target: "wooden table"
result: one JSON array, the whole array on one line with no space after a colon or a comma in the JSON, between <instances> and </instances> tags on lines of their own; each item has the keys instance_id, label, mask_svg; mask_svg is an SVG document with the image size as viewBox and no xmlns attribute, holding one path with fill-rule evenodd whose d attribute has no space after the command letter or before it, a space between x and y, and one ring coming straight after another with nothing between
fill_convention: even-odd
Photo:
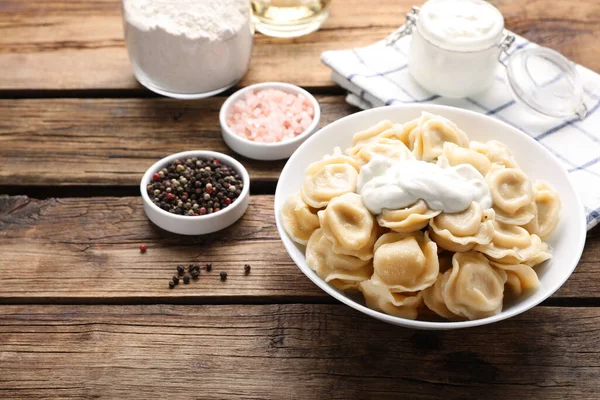
<instances>
[{"instance_id":1,"label":"wooden table","mask_svg":"<svg viewBox=\"0 0 600 400\"><path fill-rule=\"evenodd\" d=\"M252 175L252 196L249 210L241 221L217 236L184 238L168 234L154 227L144 216L137 186L142 173L156 160L173 152L202 148L230 153L220 138L217 114L225 96L196 101L178 101L155 96L138 85L132 75L123 42L118 0L0 0L0 194L0 276L0 398L57 398L383 398L472 397L503 398L600 398L600 349L597 335L600 324L600 230L591 230L581 262L568 282L548 301L516 318L481 328L448 332L423 332L399 328L372 320L332 299L304 277L285 252L275 228L273 212L274 187L283 163L242 160ZM318 32L302 38L283 40L257 35L252 68L241 85L270 80L285 81L304 86L317 95L323 110L322 125L358 110L345 104L342 90L331 83L328 71L319 61L321 51L364 45L382 38L401 23L413 0L334 0L330 21ZM507 27L528 38L557 50L593 70L600 71L600 3L596 0L495 0L506 17ZM176 264L211 261L216 269L196 283L170 290L166 286ZM219 283L218 271L228 271L229 280ZM243 277L243 264L252 264L252 274ZM141 255L138 246L144 242L150 249Z\"/></svg>"}]
</instances>

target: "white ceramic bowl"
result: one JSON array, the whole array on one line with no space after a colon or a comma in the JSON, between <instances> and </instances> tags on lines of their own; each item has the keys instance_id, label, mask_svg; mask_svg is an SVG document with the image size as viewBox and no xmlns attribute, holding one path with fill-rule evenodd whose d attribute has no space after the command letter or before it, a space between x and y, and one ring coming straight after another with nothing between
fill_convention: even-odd
<instances>
[{"instance_id":1,"label":"white ceramic bowl","mask_svg":"<svg viewBox=\"0 0 600 400\"><path fill-rule=\"evenodd\" d=\"M199 235L211 233L228 227L242 217L248 206L250 181L248 173L241 163L227 155L217 152L197 150L177 153L161 159L146 171L141 181L140 187L145 213L150 220L162 229L173 233L185 235ZM214 158L231 167L241 176L244 186L239 197L229 206L217 212L200 216L186 216L169 213L154 204L147 193L146 187L152 180L153 174L163 168L176 159L191 158L189 157L208 158Z\"/></svg>"},{"instance_id":2,"label":"white ceramic bowl","mask_svg":"<svg viewBox=\"0 0 600 400\"><path fill-rule=\"evenodd\" d=\"M552 154L528 135L502 122L478 113L456 108L433 105L401 105L383 107L357 113L341 119L323 128L309 139L294 153L285 166L278 182L275 198L275 211L277 228L287 251L303 273L322 289L338 300L372 317L401 326L423 329L449 329L470 327L492 323L517 315L537 305L558 290L571 274L579 261L586 239L586 226L584 208L568 177L567 173ZM485 141L496 139L505 143L513 152L518 163L531 178L546 180L556 188L562 201L561 219L555 233L547 240L553 248L553 259L535 268L542 284L538 290L505 307L498 315L478 320L457 322L431 322L405 319L385 314L365 307L360 299L354 299L328 285L309 268L305 261L304 247L293 243L283 228L280 211L287 197L300 189L306 167L312 162L320 159L337 145L344 149L350 146L352 135L385 119L395 122L405 122L418 117L423 110L451 119L474 140Z\"/></svg>"},{"instance_id":3,"label":"white ceramic bowl","mask_svg":"<svg viewBox=\"0 0 600 400\"><path fill-rule=\"evenodd\" d=\"M221 127L222 135L225 142L233 151L249 158L266 161L284 159L290 157L293 152L310 136L317 130L320 119L320 107L315 97L305 90L297 86L285 83L275 82L267 82L249 86L239 90L230 96L221 107L219 118ZM233 105L237 100L242 98L251 91L263 89L278 89L290 93L299 94L309 99L314 109L314 116L311 125L301 134L292 139L276 143L259 143L248 140L237 135L230 129L226 122L227 117Z\"/></svg>"}]
</instances>

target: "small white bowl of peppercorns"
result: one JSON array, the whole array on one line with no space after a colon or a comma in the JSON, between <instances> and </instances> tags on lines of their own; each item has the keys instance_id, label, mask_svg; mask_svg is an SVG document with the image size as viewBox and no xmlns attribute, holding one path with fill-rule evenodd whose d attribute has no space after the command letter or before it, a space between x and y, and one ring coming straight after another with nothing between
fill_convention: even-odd
<instances>
[{"instance_id":1,"label":"small white bowl of peppercorns","mask_svg":"<svg viewBox=\"0 0 600 400\"><path fill-rule=\"evenodd\" d=\"M160 228L173 233L185 235L199 235L211 233L228 227L242 217L248 206L250 179L248 173L241 163L229 156L217 152L197 150L173 154L160 160L147 170L142 179L140 189L147 217Z\"/></svg>"}]
</instances>

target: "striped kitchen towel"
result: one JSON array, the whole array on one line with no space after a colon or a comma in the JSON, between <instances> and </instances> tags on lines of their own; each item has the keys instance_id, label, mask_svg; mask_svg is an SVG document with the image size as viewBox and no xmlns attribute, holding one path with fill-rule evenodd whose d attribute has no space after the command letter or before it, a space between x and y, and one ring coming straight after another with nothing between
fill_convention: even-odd
<instances>
[{"instance_id":1,"label":"striped kitchen towel","mask_svg":"<svg viewBox=\"0 0 600 400\"><path fill-rule=\"evenodd\" d=\"M536 113L514 100L505 78L504 68L499 62L495 82L490 89L478 95L462 99L451 99L434 95L419 86L408 74L407 57L411 36L406 36L392 45L386 45L385 40L366 47L346 50L324 52L321 57L322 62L332 70L332 79L348 91L347 102L363 109L394 104L427 103L448 105L480 112L499 119L521 130L534 138L557 157L570 174L571 179L582 199L586 210L588 230L600 223L600 110L600 75L577 64L584 89L584 101L588 109L588 116L582 121L575 117L562 119L546 117ZM537 45L515 34L516 39L508 54ZM555 83L561 76L554 71L540 70L539 74L547 84Z\"/></svg>"}]
</instances>

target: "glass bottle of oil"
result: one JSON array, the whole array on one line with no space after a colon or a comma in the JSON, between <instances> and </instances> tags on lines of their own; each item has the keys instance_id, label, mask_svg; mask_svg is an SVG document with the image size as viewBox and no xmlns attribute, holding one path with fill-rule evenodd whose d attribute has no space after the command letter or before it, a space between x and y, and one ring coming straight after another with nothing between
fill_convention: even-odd
<instances>
[{"instance_id":1,"label":"glass bottle of oil","mask_svg":"<svg viewBox=\"0 0 600 400\"><path fill-rule=\"evenodd\" d=\"M319 29L321 25L325 22L328 16L331 0L251 0L252 4L255 26L258 31L266 35L280 37L296 37L310 33Z\"/></svg>"}]
</instances>

